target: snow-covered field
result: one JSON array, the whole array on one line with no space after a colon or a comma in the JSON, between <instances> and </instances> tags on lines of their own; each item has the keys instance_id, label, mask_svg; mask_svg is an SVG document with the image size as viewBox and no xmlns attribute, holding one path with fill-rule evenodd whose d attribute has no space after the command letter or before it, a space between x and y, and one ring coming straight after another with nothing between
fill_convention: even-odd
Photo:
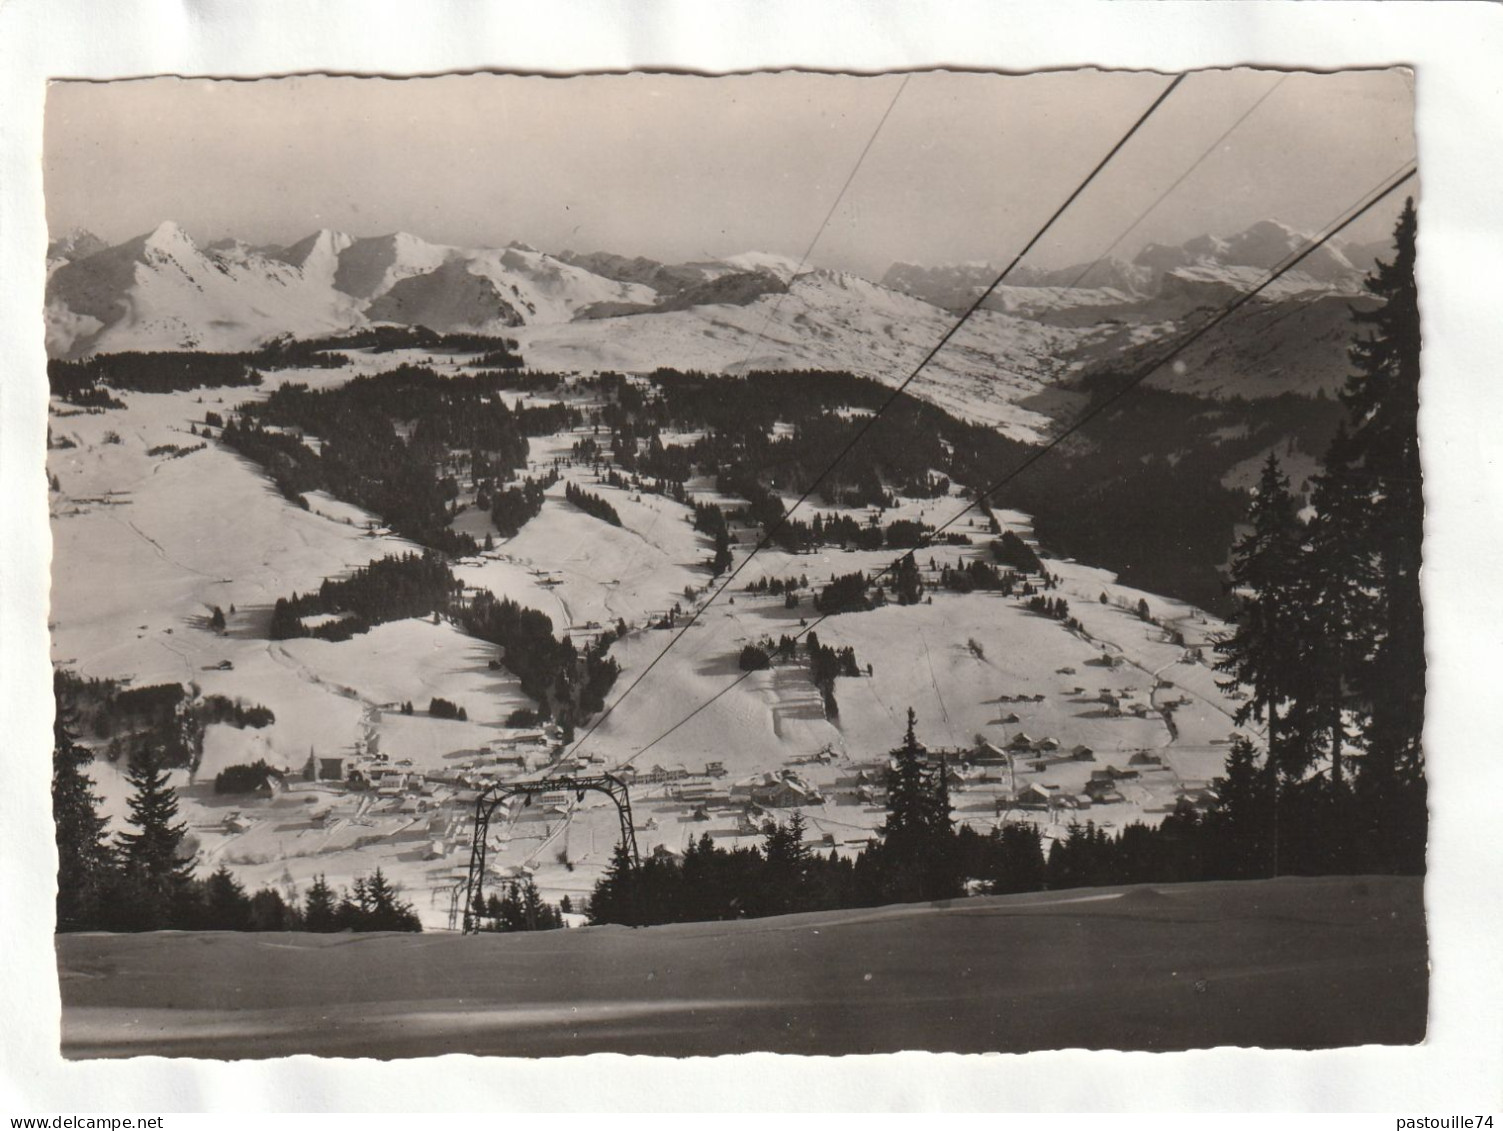
<instances>
[{"instance_id":1,"label":"snow-covered field","mask_svg":"<svg viewBox=\"0 0 1503 1131\"><path fill-rule=\"evenodd\" d=\"M810 368L845 369L892 386L903 382L950 326L954 316L927 303L843 273L815 271L800 277L786 294L765 295L746 305L713 305L659 314L523 326L515 331L530 362L545 369L649 371L660 365L715 372ZM979 312L913 382L910 392L964 419L994 425L1017 440L1035 441L1049 430L1050 419L1017 403L1057 379L1068 367L1060 360L1102 334L1102 329L1064 329L992 311Z\"/></svg>"},{"instance_id":2,"label":"snow-covered field","mask_svg":"<svg viewBox=\"0 0 1503 1131\"><path fill-rule=\"evenodd\" d=\"M359 509L315 491L306 512L283 499L256 466L214 442L177 459L146 454L156 444L196 445L188 427L260 393L230 389L176 394L119 393L127 407L92 415L55 403L49 459L55 552L52 620L54 661L81 674L146 684L170 682L272 708L277 720L261 730L211 725L197 775L174 775L204 871L227 862L247 885L302 889L319 873L337 887L380 867L400 884L429 927L447 926L455 882L469 858L469 801L454 778L462 771L536 775L558 755L545 737L505 726L508 714L530 703L490 647L432 619L389 623L344 642L266 639L271 604L387 554L414 550ZM1002 819L1036 821L1050 837L1087 818L1110 828L1159 817L1221 770L1235 707L1192 653L1222 627L1196 610L1118 585L1104 570L1050 561L1079 633L994 593L932 593L932 602L831 617L816 629L824 644L853 648L863 674L837 680L838 718L828 720L802 654L739 681L743 645L796 632L813 613L807 588L793 610L780 597L746 592L748 581L804 575L813 589L839 574L886 569L893 552L789 554L770 550L759 555L575 753L609 768L684 770L687 780L643 782L632 791L640 849L677 851L705 832L727 842L758 837L743 800L746 778L788 770L820 796L802 809L822 848L856 852L884 819L880 796L862 795L902 736L907 709L916 710L921 742L955 752L1032 740L1037 748L968 772L952 791L957 819L986 830ZM585 468L567 467L536 518L492 551L453 565L462 580L542 611L580 644L624 620L629 631L610 651L622 668L612 701L659 657L678 631L651 627L676 603L690 613L709 584L710 540L692 528L690 508L660 496L610 487ZM616 839L615 809L588 794L585 801L517 809L493 826L493 859L501 875L529 866L547 899L588 895ZM214 796L214 773L258 758L291 771L288 790L270 798ZM310 758L380 758L392 775L379 790L302 779ZM1078 808L1090 772L1127 764L1140 751L1155 756L1118 785L1121 801ZM620 529L584 513L563 498L569 479L606 498L622 517ZM400 360L357 355L352 370L287 371L270 379L326 384ZM885 517L943 521L965 504L956 498L905 500ZM125 814L122 769L98 758L93 771L118 830ZM934 550L935 567L987 554L987 533L961 522L976 544ZM1033 783L1073 800L1025 810L1007 800ZM534 439L531 462L547 467L577 436ZM465 707L467 721L430 718L426 706L435 695ZM459 517L477 537L490 532L488 517L473 510ZM677 796L686 784L713 795L695 819L702 801ZM208 622L215 605L228 614L222 636ZM1027 536L1027 515L999 516ZM1083 744L1095 760L1066 760L1066 753ZM742 530L738 564L754 536ZM1157 624L1138 617L1143 598Z\"/></svg>"}]
</instances>

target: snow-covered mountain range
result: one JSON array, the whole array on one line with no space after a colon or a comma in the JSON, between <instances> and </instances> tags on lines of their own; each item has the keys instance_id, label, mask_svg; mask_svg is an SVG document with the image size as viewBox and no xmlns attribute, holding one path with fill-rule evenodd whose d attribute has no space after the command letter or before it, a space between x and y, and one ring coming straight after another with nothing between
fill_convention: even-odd
<instances>
[{"instance_id":1,"label":"snow-covered mountain range","mask_svg":"<svg viewBox=\"0 0 1503 1131\"><path fill-rule=\"evenodd\" d=\"M437 330L510 328L537 321L568 321L581 308L605 302L652 303L657 292L637 284L617 282L518 244L498 249L462 249L433 244L405 232L365 239L323 229L288 247L254 247L233 239L200 248L179 225L166 221L151 232L114 247L96 251L85 233L54 244L47 303L49 351L61 356L126 349L246 349L284 333L299 336L335 332L378 321L425 325Z\"/></svg>"},{"instance_id":2,"label":"snow-covered mountain range","mask_svg":"<svg viewBox=\"0 0 1503 1131\"><path fill-rule=\"evenodd\" d=\"M549 254L517 242L501 248L463 248L432 243L406 232L366 238L322 229L287 247L255 246L233 237L200 246L180 226L166 221L150 232L111 247L86 231L73 231L50 245L46 325L48 353L59 358L128 350L249 350L279 336L324 336L379 322L501 334L518 339L530 364L559 370L684 368L727 373L773 367L842 369L894 384L904 379L996 273L985 263L928 267L894 264L881 283L762 252L675 265L603 252ZM1270 220L1229 238L1201 236L1175 248L1151 244L1134 258L1060 270L1020 269L925 369L912 391L958 415L996 425L1025 440L1047 430L1048 416L1023 402L1101 358L1172 333L1185 314L1255 285L1305 237ZM1306 301L1355 295L1380 246L1321 247L1265 296L1273 301ZM1332 349L1278 383L1338 385L1344 354ZM1196 381L1208 389L1231 387L1245 374L1218 371Z\"/></svg>"},{"instance_id":3,"label":"snow-covered mountain range","mask_svg":"<svg viewBox=\"0 0 1503 1131\"><path fill-rule=\"evenodd\" d=\"M276 336L322 334L379 322L421 325L443 332L458 330L507 333L519 328L688 310L699 306L748 305L761 296L786 293L799 265L786 257L761 253L675 265L602 253L549 255L517 242L502 248L464 248L435 244L407 232L364 238L322 229L287 247L257 246L230 237L200 246L179 226L171 221L112 248L88 231L75 231L49 245L48 348L56 357L132 349L246 350Z\"/></svg>"},{"instance_id":4,"label":"snow-covered mountain range","mask_svg":"<svg viewBox=\"0 0 1503 1131\"><path fill-rule=\"evenodd\" d=\"M1082 306L1110 305L1158 297L1179 297L1213 302L1258 285L1270 269L1300 251L1311 237L1277 221L1266 219L1232 236L1200 235L1179 245L1147 244L1130 261L1109 255L1098 262L1048 270L1021 265L987 302L990 308L1038 312ZM1363 277L1387 246L1387 240L1372 244L1345 243L1338 237L1314 250L1266 292L1275 297L1360 292ZM925 267L907 263L895 263L883 277L884 284L955 311L968 307L1001 270L1001 264L978 262Z\"/></svg>"},{"instance_id":5,"label":"snow-covered mountain range","mask_svg":"<svg viewBox=\"0 0 1503 1131\"><path fill-rule=\"evenodd\" d=\"M246 350L279 336L324 336L380 321L517 337L530 364L563 370L685 368L732 372L761 367L845 369L895 384L904 378L952 323L953 316L928 302L847 273L806 267L784 256L753 252L720 260L671 265L598 253L551 255L516 242L504 248L462 248L433 244L405 232L366 239L323 230L287 247L258 247L231 239L199 247L181 227L169 222L142 236L100 251L83 233L53 245L46 313L48 351L57 358L127 350ZM1004 426L1022 437L1034 436L1046 420L1016 403L1063 374L1076 347L1096 331L1047 326L989 311L967 324L947 353L916 382L913 391L970 418Z\"/></svg>"}]
</instances>

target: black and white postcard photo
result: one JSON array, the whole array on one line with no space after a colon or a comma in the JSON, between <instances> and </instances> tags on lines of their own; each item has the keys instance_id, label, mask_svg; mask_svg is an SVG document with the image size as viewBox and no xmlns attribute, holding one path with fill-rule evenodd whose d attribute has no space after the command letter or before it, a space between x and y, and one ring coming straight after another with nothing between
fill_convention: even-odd
<instances>
[{"instance_id":1,"label":"black and white postcard photo","mask_svg":"<svg viewBox=\"0 0 1503 1131\"><path fill-rule=\"evenodd\" d=\"M955 55L861 67L662 65L400 66L332 48L326 66L186 65L52 67L37 85L32 239L4 247L15 349L7 494L37 527L38 573L9 583L7 693L30 700L7 757L27 770L5 794L36 810L10 874L46 890L25 905L33 1042L55 1080L192 1080L200 1071L377 1075L453 1055L570 1078L563 1058L625 1053L640 1104L670 1103L672 1072L764 1053L769 1103L802 1101L778 1077L812 1058L877 1090L817 1103L1078 1110L1179 1102L1190 1092L1147 1082L1207 1056L1196 1105L1355 1106L1355 1076L1275 1091L1342 1064L1396 1082L1453 1041L1457 984L1498 893L1456 918L1457 884L1493 882L1450 829L1480 830L1474 803L1503 787L1451 713L1482 659L1455 651L1468 591L1489 640L1488 582L1446 556L1493 479L1461 492L1447 459L1476 459L1493 432L1456 377L1453 289L1465 279L1446 144L1420 128L1429 64L1377 50L1116 63L1105 50L981 67ZM945 1064L991 1091L910 1100L887 1065ZM482 1093L413 1088L290 1104L476 1105ZM1208 1086L1226 1066L1279 1065L1262 1095ZM1099 1066L1097 1092L1051 1102L1052 1081ZM1481 979L1474 1007L1496 1019L1496 987ZM1024 1099L1024 1060L1054 1073Z\"/></svg>"},{"instance_id":2,"label":"black and white postcard photo","mask_svg":"<svg viewBox=\"0 0 1503 1131\"><path fill-rule=\"evenodd\" d=\"M648 1052L661 1055L1330 1046L1421 1041L1426 1014L1424 694L1413 76L1393 70L1128 73L353 78L56 83L47 105L49 451L62 1045L67 1056Z\"/></svg>"}]
</instances>

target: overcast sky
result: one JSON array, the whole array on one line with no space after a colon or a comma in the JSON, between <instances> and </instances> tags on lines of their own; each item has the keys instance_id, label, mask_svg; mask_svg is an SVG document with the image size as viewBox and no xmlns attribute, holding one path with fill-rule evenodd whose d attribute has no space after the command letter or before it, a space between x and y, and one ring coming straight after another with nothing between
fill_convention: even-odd
<instances>
[{"instance_id":1,"label":"overcast sky","mask_svg":"<svg viewBox=\"0 0 1503 1131\"><path fill-rule=\"evenodd\" d=\"M45 157L48 224L55 235L82 226L115 243L173 219L202 241L234 235L253 243L289 243L322 226L365 237L404 229L437 242L480 247L520 240L545 250L606 250L673 261L756 249L802 257L869 142L872 146L809 258L815 263L879 276L895 259L923 263L1010 259L1170 80L1155 74L1080 71L1017 76L935 73L900 76L759 75L717 78L657 74L560 78L481 75L402 80L316 77L245 81L161 79L52 85L47 105ZM1399 70L1316 74L1241 70L1191 74L1028 260L1049 267L1093 260L1265 93L1272 93L1117 249L1130 256L1147 241L1178 243L1199 233L1230 234L1268 217L1311 231L1325 225L1414 154L1412 77ZM1391 226L1391 209L1347 233L1372 240Z\"/></svg>"}]
</instances>

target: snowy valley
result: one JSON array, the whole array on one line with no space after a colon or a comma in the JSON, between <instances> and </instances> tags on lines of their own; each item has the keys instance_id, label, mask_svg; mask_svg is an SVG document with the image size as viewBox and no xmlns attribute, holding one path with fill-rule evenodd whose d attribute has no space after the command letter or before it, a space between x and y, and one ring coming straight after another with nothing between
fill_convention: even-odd
<instances>
[{"instance_id":1,"label":"snowy valley","mask_svg":"<svg viewBox=\"0 0 1503 1131\"><path fill-rule=\"evenodd\" d=\"M605 768L631 780L641 851L678 853L704 832L729 844L760 842L762 823L799 808L820 851L857 852L883 821L882 776L909 706L920 715L922 740L954 761L956 819L986 831L1003 819L1035 821L1052 837L1086 814L1109 829L1202 801L1225 756L1233 709L1205 661L1219 622L1186 605L1122 586L1105 570L1045 559L1078 629L1028 609L1024 595L943 590L938 571L990 559L991 520L974 516L959 528L970 542L922 554L927 600L832 617L818 628L825 645L853 649L863 674L838 680L839 717L828 717L802 652L754 674L649 751L642 748L735 678L742 649L796 630L819 586L857 569L873 575L892 564L892 550L766 550L653 671L645 685L566 761L558 727L507 725L513 711L533 705L490 647L439 616L391 621L347 640L267 639L272 603L389 555L419 551L370 513L316 490L302 509L279 493L259 467L221 443L205 420L226 418L247 391L211 388L173 393L117 392L124 407L93 412L55 404L50 465L57 561L52 615L55 662L82 677L144 687L166 683L271 709L276 721L262 727L209 723L191 765L172 772L204 873L226 863L249 886L304 891L317 874L340 886L379 867L413 900L429 927L447 927L468 859L475 792L493 780ZM602 482L604 468L573 456L594 425L531 439L526 476L563 464L537 515L509 540L472 504L453 523L493 549L452 561L457 578L547 615L556 633L582 646L605 625L626 628L611 648L623 689L670 641L664 614L692 610L711 584L711 539L693 529L693 507L659 493ZM615 814L605 801L566 797L514 810L492 854L500 876L532 874L545 898L580 903L603 872L615 842ZM325 385L406 362L457 374L471 359L410 351L379 355L350 350L350 368L271 373L250 400L291 382ZM881 519L935 524L967 505L954 486L936 498L894 498ZM284 775L249 797L215 794L215 775L261 761ZM118 830L125 816L124 762L110 762L101 739L94 771ZM605 407L598 392L566 379L554 392L512 397L514 407L563 401L591 414ZM607 500L621 519L616 528L563 498L571 482ZM745 586L792 575L808 579L799 604ZM733 504L708 481L689 480L688 501ZM871 508L819 505L809 512L870 522ZM426 708L437 697L464 707L465 720L434 717ZM998 528L1030 535L1027 515L998 511ZM738 563L759 535L733 523Z\"/></svg>"},{"instance_id":2,"label":"snowy valley","mask_svg":"<svg viewBox=\"0 0 1503 1131\"><path fill-rule=\"evenodd\" d=\"M172 772L204 873L226 864L250 886L303 892L316 875L343 886L379 867L409 895L429 927L452 926L471 845L473 798L494 780L608 770L631 781L642 852L680 854L704 833L727 845L759 843L764 823L800 810L815 849L855 854L882 824L886 763L912 707L924 742L953 765L956 820L984 832L1019 819L1041 827L1046 843L1086 818L1108 831L1211 803L1237 709L1208 666L1222 622L1192 605L1121 583L1113 572L1048 553L1016 593L953 591L946 579L992 557L1002 530L1034 542L1034 517L1020 510L968 511L953 543L919 552L924 601L832 617L818 627L821 644L853 652L860 674L835 680L839 714L829 711L801 646L779 652L778 639L807 625L819 588L855 570L879 579L896 558L889 548L771 547L656 660L718 582L695 505L747 506L697 469L678 498L610 455L579 453L615 435L601 372L652 398L656 372L837 371L896 385L940 336L975 269L892 269L885 285L763 254L674 266L613 256L441 247L404 234L364 240L325 230L283 249L224 240L201 248L175 224L115 247L79 232L50 249L49 346L62 359L145 351L247 351L310 338L331 367L269 369L258 386L114 393L118 408L84 408L55 399L50 467L57 562L53 599L54 661L83 680L184 687L187 703L223 698L266 707L276 720L265 726L202 725L189 764ZM510 536L494 524L479 472L456 458L450 528L477 552L450 554L458 582L544 614L556 635L583 649L602 636L620 675L606 703L652 666L648 682L577 747L554 720L516 725L536 705L491 647L447 616L395 619L347 639L271 639L271 606L386 557L423 551L379 514L323 490L282 492L221 434L225 418L291 384L323 389L413 365L455 378L475 374L488 339L553 379L497 396L514 411L567 406L582 423L529 438L523 478L553 475L537 513ZM1296 236L1272 224L1240 237L1144 255L1070 285L1069 272L1029 275L974 318L911 388L958 426L987 429L1024 454L1092 396L1091 385L1195 318L1194 286L1243 287ZM592 796L510 808L491 858L501 876L532 875L545 898L580 906L608 865L617 819L607 800ZM1237 396L1304 396L1334 384L1342 346L1286 358L1261 322L1284 321L1301 341L1326 304L1349 302L1355 268L1337 252L1254 311L1232 362ZM1191 411L1232 500L1264 450L1298 442L1280 424L1212 408L1226 388L1224 341L1150 382L1182 397L1150 431ZM943 490L910 497L892 483L878 507L810 499L797 517L934 527L967 509L972 492L933 466ZM1080 482L1064 478L1037 488L1060 542L1068 540ZM216 775L260 763L279 771L256 796L215 794ZM97 759L96 774L117 829L125 817L124 759ZM606 500L620 524L605 522L564 498L572 485ZM735 566L762 536L757 521L732 521ZM748 646L774 658L727 692ZM422 348L427 331L476 340L466 350ZM1111 424L1078 454L1088 477L1093 453L1112 448ZM1038 591L1067 604L1067 619L1030 609ZM667 430L652 442L690 446L703 436ZM339 336L391 327L385 346ZM435 699L464 709L463 720L429 713ZM308 631L345 614L305 618ZM293 428L315 452L322 439Z\"/></svg>"}]
</instances>

